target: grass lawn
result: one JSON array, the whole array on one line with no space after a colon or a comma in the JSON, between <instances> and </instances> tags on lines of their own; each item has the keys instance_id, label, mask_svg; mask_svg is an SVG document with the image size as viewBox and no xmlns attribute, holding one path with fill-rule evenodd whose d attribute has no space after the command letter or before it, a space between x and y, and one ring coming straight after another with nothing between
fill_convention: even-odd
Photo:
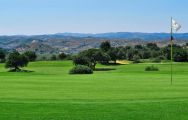
<instances>
[{"instance_id":1,"label":"grass lawn","mask_svg":"<svg viewBox=\"0 0 188 120\"><path fill-rule=\"evenodd\" d=\"M70 61L64 61L62 62L41 62L29 63L31 64L25 69L35 71L31 73L8 73L3 64L0 64L0 120L188 120L188 113L188 63L174 63L174 76L173 85L170 85L170 65L166 63L164 64L155 64L161 70L157 72L145 72L145 67L151 64L135 64L111 66L106 66L98 65L97 68L111 68L116 70L106 71L95 71L93 75L69 75L68 72L73 66Z\"/></svg>"}]
</instances>

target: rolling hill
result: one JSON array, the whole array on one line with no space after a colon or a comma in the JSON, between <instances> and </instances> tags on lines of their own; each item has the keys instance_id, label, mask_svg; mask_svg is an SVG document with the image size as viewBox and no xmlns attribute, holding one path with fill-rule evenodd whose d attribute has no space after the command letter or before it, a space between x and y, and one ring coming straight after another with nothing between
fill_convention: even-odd
<instances>
[{"instance_id":1,"label":"rolling hill","mask_svg":"<svg viewBox=\"0 0 188 120\"><path fill-rule=\"evenodd\" d=\"M111 41L112 45L115 46L122 46L140 44L145 44L149 42L156 42L159 46L163 46L169 44L170 33L146 33L132 32L134 33L128 32L118 32L116 33L108 33L92 34L72 33L62 33L43 35L32 35L28 36L24 35L4 36L0 36L0 48L8 49L9 50L16 49L20 51L20 52L30 50L40 53L57 53L61 52L72 53L76 53L83 50L90 48L98 48L101 42L106 40ZM178 40L174 42L177 44L184 44L187 42L188 38L188 33L180 33L173 36ZM36 41L34 46L32 45L34 40L35 41Z\"/></svg>"}]
</instances>

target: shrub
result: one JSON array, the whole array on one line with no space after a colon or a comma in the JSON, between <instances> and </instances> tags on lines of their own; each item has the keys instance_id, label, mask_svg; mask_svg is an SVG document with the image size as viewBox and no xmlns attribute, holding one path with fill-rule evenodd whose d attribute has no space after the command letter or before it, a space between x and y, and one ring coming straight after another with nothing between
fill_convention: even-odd
<instances>
[{"instance_id":1,"label":"shrub","mask_svg":"<svg viewBox=\"0 0 188 120\"><path fill-rule=\"evenodd\" d=\"M145 71L158 71L160 70L156 67L152 65L153 66L147 66L145 69Z\"/></svg>"},{"instance_id":2,"label":"shrub","mask_svg":"<svg viewBox=\"0 0 188 120\"><path fill-rule=\"evenodd\" d=\"M93 71L90 67L82 65L79 65L75 67L69 71L69 74L93 74Z\"/></svg>"}]
</instances>

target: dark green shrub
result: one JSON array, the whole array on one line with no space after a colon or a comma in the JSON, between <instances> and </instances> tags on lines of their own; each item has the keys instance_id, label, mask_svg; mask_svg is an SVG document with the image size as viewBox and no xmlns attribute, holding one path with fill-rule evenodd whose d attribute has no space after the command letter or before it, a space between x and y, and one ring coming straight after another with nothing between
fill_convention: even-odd
<instances>
[{"instance_id":1,"label":"dark green shrub","mask_svg":"<svg viewBox=\"0 0 188 120\"><path fill-rule=\"evenodd\" d=\"M70 74L93 74L93 71L90 67L82 65L77 65L77 66L70 70L69 73Z\"/></svg>"},{"instance_id":2,"label":"dark green shrub","mask_svg":"<svg viewBox=\"0 0 188 120\"><path fill-rule=\"evenodd\" d=\"M160 70L156 67L152 65L153 66L147 66L145 69L145 71L158 71Z\"/></svg>"}]
</instances>

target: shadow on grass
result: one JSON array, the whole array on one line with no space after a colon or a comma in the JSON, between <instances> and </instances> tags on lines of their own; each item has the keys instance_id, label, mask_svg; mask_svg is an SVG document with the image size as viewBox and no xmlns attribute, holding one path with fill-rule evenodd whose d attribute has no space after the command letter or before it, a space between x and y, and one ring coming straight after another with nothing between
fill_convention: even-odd
<instances>
[{"instance_id":1,"label":"shadow on grass","mask_svg":"<svg viewBox=\"0 0 188 120\"><path fill-rule=\"evenodd\" d=\"M97 68L93 71L110 71L115 70L117 69L111 68Z\"/></svg>"},{"instance_id":2,"label":"shadow on grass","mask_svg":"<svg viewBox=\"0 0 188 120\"><path fill-rule=\"evenodd\" d=\"M7 72L15 72L26 73L30 73L35 71L26 70L16 69L18 70L12 69Z\"/></svg>"},{"instance_id":3,"label":"shadow on grass","mask_svg":"<svg viewBox=\"0 0 188 120\"><path fill-rule=\"evenodd\" d=\"M115 66L126 65L126 64L114 63L110 63L108 64L104 64L107 66Z\"/></svg>"}]
</instances>

